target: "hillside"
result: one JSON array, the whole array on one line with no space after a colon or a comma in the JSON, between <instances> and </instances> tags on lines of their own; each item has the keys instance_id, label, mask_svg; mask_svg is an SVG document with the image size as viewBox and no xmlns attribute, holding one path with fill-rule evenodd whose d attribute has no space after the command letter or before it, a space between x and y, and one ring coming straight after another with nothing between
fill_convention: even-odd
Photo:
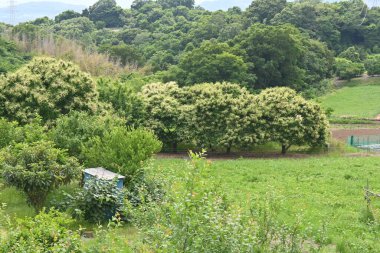
<instances>
[{"instance_id":1,"label":"hillside","mask_svg":"<svg viewBox=\"0 0 380 253\"><path fill-rule=\"evenodd\" d=\"M34 19L46 16L50 18L54 18L58 14L66 10L72 10L80 12L87 6L68 4L59 2L47 1L44 2L33 2L22 4L17 5L16 7L14 24L27 21L34 20ZM10 23L10 16L8 7L2 7L0 10L0 22Z\"/></svg>"},{"instance_id":2,"label":"hillside","mask_svg":"<svg viewBox=\"0 0 380 253\"><path fill-rule=\"evenodd\" d=\"M220 10L227 10L232 7L235 6L242 8L240 9L245 9L250 5L252 1L250 0L208 0L201 2L199 5L207 10L213 11ZM375 3L377 2L376 1L367 0L365 1L368 6L379 5ZM324 2L336 2L339 0L328 0Z\"/></svg>"},{"instance_id":3,"label":"hillside","mask_svg":"<svg viewBox=\"0 0 380 253\"><path fill-rule=\"evenodd\" d=\"M349 81L343 82L342 87L320 98L323 107L333 109L332 117L341 117L364 118L371 119L377 118L380 113L380 106L378 102L378 99L380 95L380 78L359 78Z\"/></svg>"}]
</instances>

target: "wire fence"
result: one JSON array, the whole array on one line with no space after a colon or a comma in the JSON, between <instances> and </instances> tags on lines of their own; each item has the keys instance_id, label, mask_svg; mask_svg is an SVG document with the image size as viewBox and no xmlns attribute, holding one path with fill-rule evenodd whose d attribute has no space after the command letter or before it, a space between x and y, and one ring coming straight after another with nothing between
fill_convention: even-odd
<instances>
[{"instance_id":1,"label":"wire fence","mask_svg":"<svg viewBox=\"0 0 380 253\"><path fill-rule=\"evenodd\" d=\"M349 145L362 149L364 149L374 151L380 151L380 135L365 135L361 136L352 136L348 137L347 141Z\"/></svg>"}]
</instances>

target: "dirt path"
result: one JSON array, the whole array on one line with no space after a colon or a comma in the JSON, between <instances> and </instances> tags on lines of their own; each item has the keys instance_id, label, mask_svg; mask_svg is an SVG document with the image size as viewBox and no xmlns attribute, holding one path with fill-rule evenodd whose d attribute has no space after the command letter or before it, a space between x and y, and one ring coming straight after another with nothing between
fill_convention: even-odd
<instances>
[{"instance_id":1,"label":"dirt path","mask_svg":"<svg viewBox=\"0 0 380 253\"><path fill-rule=\"evenodd\" d=\"M356 136L375 135L379 135L380 137L380 129L373 129L367 128L369 129L362 128L364 129L333 129L332 132L332 137L335 139L343 141L346 141L348 137L352 136Z\"/></svg>"}]
</instances>

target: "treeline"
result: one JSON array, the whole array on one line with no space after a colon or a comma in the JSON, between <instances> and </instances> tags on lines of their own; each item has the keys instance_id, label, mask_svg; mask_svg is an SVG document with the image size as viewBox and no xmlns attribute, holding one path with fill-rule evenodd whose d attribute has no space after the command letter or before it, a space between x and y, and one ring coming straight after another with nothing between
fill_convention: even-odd
<instances>
[{"instance_id":1,"label":"treeline","mask_svg":"<svg viewBox=\"0 0 380 253\"><path fill-rule=\"evenodd\" d=\"M139 95L145 107L146 116L142 122L145 127L152 129L164 143L173 145L172 150L176 151L177 144L183 143L197 147L202 147L210 151L225 148L228 154L232 148L239 150L270 142L281 144L283 155L293 145L306 145L312 147L326 147L329 135L327 119L319 105L313 102L307 101L290 88L273 88L264 90L258 95L254 95L238 85L226 83L208 83L195 85L190 87L180 88L174 83L163 84L159 83L145 86Z\"/></svg>"},{"instance_id":2,"label":"treeline","mask_svg":"<svg viewBox=\"0 0 380 253\"><path fill-rule=\"evenodd\" d=\"M260 89L277 86L286 86L300 91L321 89L326 84L325 79L337 74L338 77L347 79L361 74L364 70L341 54L353 47L360 54L361 60L371 59L365 66L375 61L375 66L379 65L379 57L367 56L380 53L377 41L380 39L379 18L380 9L376 7L369 9L362 0L352 0L329 3L314 0L289 2L285 0L256 0L245 10L235 7L225 11L210 12L194 5L192 0L165 1L161 0L135 0L130 9L121 9L114 0L101 0L81 13L70 11L63 12L53 20L42 18L15 26L11 30L13 37L25 41L32 41L54 34L55 38L63 37L81 43L90 51L107 54L111 60L123 66L132 66L129 70L136 68L144 68L144 72L155 80L165 82L176 81L181 87L204 82L231 82L241 84L249 89ZM379 74L380 70L373 71L373 66L367 70L373 74ZM339 57L335 63L334 57Z\"/></svg>"},{"instance_id":3,"label":"treeline","mask_svg":"<svg viewBox=\"0 0 380 253\"><path fill-rule=\"evenodd\" d=\"M53 138L60 148L68 150L71 155L95 165L101 164L108 159L101 156L108 151L102 152L103 144L109 147L116 144L110 151L115 152L125 148L121 136L127 133L119 132L118 127L137 129L141 128L151 130L166 146L171 146L175 152L179 143L188 147L231 152L231 149L240 150L269 142L280 143L284 155L291 145L306 145L312 147L324 147L328 140L328 124L325 114L318 104L306 100L291 89L286 87L266 89L256 96L237 84L223 83L206 83L181 88L175 83L155 83L144 86L140 92L136 93L125 83L109 79L99 79L97 86L89 74L80 71L78 67L72 63L50 58L37 58L16 72L0 77L0 116L11 122L24 125L34 121L36 117L41 117L41 121L46 127L55 129ZM110 137L109 144L102 143L102 138ZM93 136L101 138L92 142L88 142ZM97 146L96 150L87 150L88 146ZM108 136L107 125L114 136ZM142 133L140 143L147 138ZM103 118L107 115L115 119ZM116 126L116 132L111 131ZM121 167L114 169L120 171Z\"/></svg>"}]
</instances>

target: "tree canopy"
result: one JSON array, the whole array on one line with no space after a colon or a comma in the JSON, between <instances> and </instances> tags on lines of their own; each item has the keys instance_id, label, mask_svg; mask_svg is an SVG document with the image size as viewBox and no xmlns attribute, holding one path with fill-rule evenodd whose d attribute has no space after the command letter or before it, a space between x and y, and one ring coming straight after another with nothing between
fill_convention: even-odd
<instances>
[{"instance_id":1,"label":"tree canopy","mask_svg":"<svg viewBox=\"0 0 380 253\"><path fill-rule=\"evenodd\" d=\"M26 65L14 73L12 73L5 77L0 77L0 115L11 120L15 120L21 123L26 123L35 118L36 114L40 115L44 121L54 120L61 115L68 114L71 110L75 110L93 112L97 111L97 94L94 83L89 74L80 71L78 67L72 63L54 59L41 57L43 58L36 58Z\"/></svg>"}]
</instances>

